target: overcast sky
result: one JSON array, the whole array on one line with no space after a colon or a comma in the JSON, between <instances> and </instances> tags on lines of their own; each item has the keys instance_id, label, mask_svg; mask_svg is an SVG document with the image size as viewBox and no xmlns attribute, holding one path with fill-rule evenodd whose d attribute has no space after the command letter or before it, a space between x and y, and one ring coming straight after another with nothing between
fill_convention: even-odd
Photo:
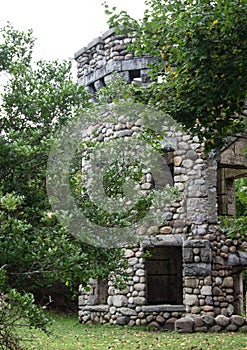
<instances>
[{"instance_id":1,"label":"overcast sky","mask_svg":"<svg viewBox=\"0 0 247 350\"><path fill-rule=\"evenodd\" d=\"M73 57L75 52L79 50L95 38L108 29L107 23L107 17L104 13L104 9L101 5L103 0L29 0L1 0L0 15L0 27L4 26L8 21L16 28L22 30L32 28L37 39L35 47L35 58L48 60L57 59L65 59ZM144 10L144 0L107 0L108 5L115 6L121 10L127 10L132 17L141 18Z\"/></svg>"}]
</instances>

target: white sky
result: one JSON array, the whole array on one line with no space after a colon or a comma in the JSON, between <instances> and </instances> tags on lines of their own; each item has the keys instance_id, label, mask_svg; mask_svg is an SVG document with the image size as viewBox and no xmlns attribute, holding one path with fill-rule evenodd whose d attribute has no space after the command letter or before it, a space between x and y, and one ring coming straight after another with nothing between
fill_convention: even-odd
<instances>
[{"instance_id":1,"label":"white sky","mask_svg":"<svg viewBox=\"0 0 247 350\"><path fill-rule=\"evenodd\" d=\"M8 21L17 29L24 30L30 28L34 30L34 35L37 39L35 46L34 53L35 59L43 59L47 60L60 59L65 59L74 57L74 53L79 50L108 29L107 23L107 17L104 13L104 9L101 5L103 0L40 0L0 0L0 27L4 26ZM144 10L144 0L106 0L110 6L115 6L120 10L127 10L130 15L136 18L141 18Z\"/></svg>"}]
</instances>

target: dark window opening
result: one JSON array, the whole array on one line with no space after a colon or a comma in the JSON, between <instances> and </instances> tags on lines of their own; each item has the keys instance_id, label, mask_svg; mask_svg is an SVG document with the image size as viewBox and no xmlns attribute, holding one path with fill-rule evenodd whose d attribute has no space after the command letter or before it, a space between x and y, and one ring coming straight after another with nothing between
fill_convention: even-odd
<instances>
[{"instance_id":1,"label":"dark window opening","mask_svg":"<svg viewBox=\"0 0 247 350\"><path fill-rule=\"evenodd\" d=\"M151 256L146 258L147 298L147 304L170 304L174 305L183 303L182 280L182 247L156 247L147 250L150 252Z\"/></svg>"},{"instance_id":2,"label":"dark window opening","mask_svg":"<svg viewBox=\"0 0 247 350\"><path fill-rule=\"evenodd\" d=\"M173 157L172 160L170 155L168 159L168 153L164 153L166 154L161 158L160 156L157 160L158 162L158 166L157 168L153 174L154 182L154 188L157 190L164 190L168 184L171 187L175 186L174 185L174 168Z\"/></svg>"},{"instance_id":3,"label":"dark window opening","mask_svg":"<svg viewBox=\"0 0 247 350\"><path fill-rule=\"evenodd\" d=\"M141 74L140 70L132 70L130 71L129 72L129 77L131 82L138 78L140 79L141 78Z\"/></svg>"},{"instance_id":4,"label":"dark window opening","mask_svg":"<svg viewBox=\"0 0 247 350\"><path fill-rule=\"evenodd\" d=\"M238 180L243 180L243 178L246 178L246 170L242 169L223 168L219 168L217 178L217 185L218 207L218 215L234 217L242 215L239 212L239 200L236 204L236 184ZM237 209L236 207L237 204Z\"/></svg>"},{"instance_id":5,"label":"dark window opening","mask_svg":"<svg viewBox=\"0 0 247 350\"><path fill-rule=\"evenodd\" d=\"M98 280L98 304L105 304L107 303L108 291L108 281L106 280Z\"/></svg>"}]
</instances>

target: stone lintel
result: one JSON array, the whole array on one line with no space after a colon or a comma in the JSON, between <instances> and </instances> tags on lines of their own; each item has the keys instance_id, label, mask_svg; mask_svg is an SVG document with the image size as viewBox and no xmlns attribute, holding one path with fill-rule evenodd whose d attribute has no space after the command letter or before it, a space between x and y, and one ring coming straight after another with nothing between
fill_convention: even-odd
<instances>
[{"instance_id":1,"label":"stone lintel","mask_svg":"<svg viewBox=\"0 0 247 350\"><path fill-rule=\"evenodd\" d=\"M186 238L186 235L184 234L168 234L164 235L160 234L161 235L156 235L155 237L151 237L141 242L141 246L144 247L163 246L182 246L183 243Z\"/></svg>"},{"instance_id":2,"label":"stone lintel","mask_svg":"<svg viewBox=\"0 0 247 350\"><path fill-rule=\"evenodd\" d=\"M97 305L87 305L84 307L83 308L84 311L97 312L108 312L109 308L109 305L101 304Z\"/></svg>"},{"instance_id":3,"label":"stone lintel","mask_svg":"<svg viewBox=\"0 0 247 350\"><path fill-rule=\"evenodd\" d=\"M148 305L142 306L142 311L145 312L185 312L185 306L183 305L172 305L168 304L166 305Z\"/></svg>"},{"instance_id":4,"label":"stone lintel","mask_svg":"<svg viewBox=\"0 0 247 350\"><path fill-rule=\"evenodd\" d=\"M132 58L134 59L113 61L98 69L86 75L79 79L79 84L82 85L86 86L91 84L100 79L104 78L105 76L114 72L123 72L135 70L140 70L146 68L148 62L151 62L151 59L145 58Z\"/></svg>"},{"instance_id":5,"label":"stone lintel","mask_svg":"<svg viewBox=\"0 0 247 350\"><path fill-rule=\"evenodd\" d=\"M247 141L246 136L242 137L240 136L236 138L231 138L229 146L224 149L219 156L219 167L229 168L240 169L247 169L247 157L244 153L244 150L247 146Z\"/></svg>"}]
</instances>

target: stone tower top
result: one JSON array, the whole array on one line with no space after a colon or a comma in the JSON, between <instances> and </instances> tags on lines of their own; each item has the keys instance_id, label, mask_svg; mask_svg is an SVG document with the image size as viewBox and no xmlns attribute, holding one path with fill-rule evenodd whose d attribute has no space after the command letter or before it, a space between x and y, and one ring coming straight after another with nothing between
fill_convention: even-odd
<instances>
[{"instance_id":1,"label":"stone tower top","mask_svg":"<svg viewBox=\"0 0 247 350\"><path fill-rule=\"evenodd\" d=\"M129 83L135 80L143 84L148 83L149 82L148 71L148 63L154 62L154 59L148 56L142 57L136 57L133 52L127 51L127 44L135 41L134 37L116 34L114 27L91 42L85 47L75 53L75 59L78 65L78 81L80 85L83 85L93 92L98 91L101 87L106 85L111 79L111 74L116 71L125 81Z\"/></svg>"}]
</instances>

